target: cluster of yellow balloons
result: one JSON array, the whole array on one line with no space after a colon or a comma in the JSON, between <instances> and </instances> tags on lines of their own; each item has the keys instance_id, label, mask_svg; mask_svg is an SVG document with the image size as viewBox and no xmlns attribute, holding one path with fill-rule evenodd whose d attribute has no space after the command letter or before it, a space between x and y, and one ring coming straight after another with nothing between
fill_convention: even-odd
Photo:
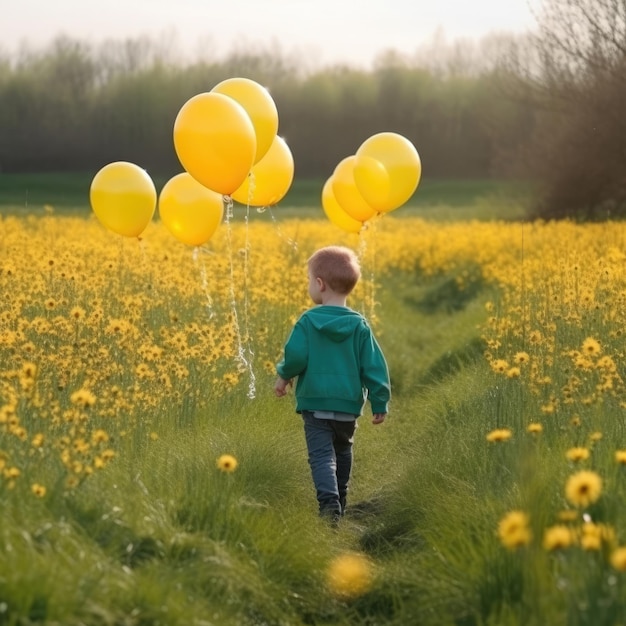
<instances>
[{"instance_id":1,"label":"cluster of yellow balloons","mask_svg":"<svg viewBox=\"0 0 626 626\"><path fill-rule=\"evenodd\" d=\"M164 225L175 238L189 246L198 246L207 242L222 221L225 195L242 204L259 207L275 205L285 196L294 179L294 162L292 154L285 140L278 136L278 114L276 105L268 90L251 79L238 77L223 80L210 91L193 96L180 109L175 119L173 133L174 148L184 171L168 180L158 196L153 182L145 170L132 163L120 161L105 165L93 178L90 190L90 201L95 214L105 227L123 236L138 237L152 220L158 203L159 215Z\"/></svg>"},{"instance_id":2,"label":"cluster of yellow balloons","mask_svg":"<svg viewBox=\"0 0 626 626\"><path fill-rule=\"evenodd\" d=\"M388 213L400 207L411 197L418 187L421 176L421 160L415 147L405 136L392 132L382 132L371 136L363 142L354 155L349 156L340 161L324 185L322 191L322 207L329 220L337 226L348 232L359 233L368 220L376 215Z\"/></svg>"}]
</instances>

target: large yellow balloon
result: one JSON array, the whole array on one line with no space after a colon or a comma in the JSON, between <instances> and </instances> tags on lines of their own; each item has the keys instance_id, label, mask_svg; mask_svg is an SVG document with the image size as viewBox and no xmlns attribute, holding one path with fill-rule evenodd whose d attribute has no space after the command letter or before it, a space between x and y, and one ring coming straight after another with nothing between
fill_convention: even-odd
<instances>
[{"instance_id":1,"label":"large yellow balloon","mask_svg":"<svg viewBox=\"0 0 626 626\"><path fill-rule=\"evenodd\" d=\"M333 191L333 182L331 177L325 183L322 190L322 206L324 211L330 222L347 232L352 233L360 233L363 223L355 219L346 213L344 209L340 206L335 197Z\"/></svg>"},{"instance_id":2,"label":"large yellow balloon","mask_svg":"<svg viewBox=\"0 0 626 626\"><path fill-rule=\"evenodd\" d=\"M120 235L131 237L138 237L145 229L150 222L155 212L157 200L157 194L153 181L144 169L130 162L119 161L110 163L99 170L93 178L90 188L90 202L93 210L99 220L106 228Z\"/></svg>"},{"instance_id":3,"label":"large yellow balloon","mask_svg":"<svg viewBox=\"0 0 626 626\"><path fill-rule=\"evenodd\" d=\"M170 179L164 186L159 196L159 213L161 220L171 234L181 242L191 246L199 246L207 242L212 236L221 222L223 214L223 199L222 195L205 187L198 182L189 174L185 172L177 175Z\"/></svg>"},{"instance_id":4,"label":"large yellow balloon","mask_svg":"<svg viewBox=\"0 0 626 626\"><path fill-rule=\"evenodd\" d=\"M331 177L333 181L333 192L336 199L339 204L348 215L362 223L376 214L376 210L368 203L357 188L354 177L354 168L356 157L353 155L343 159L336 167Z\"/></svg>"},{"instance_id":5,"label":"large yellow balloon","mask_svg":"<svg viewBox=\"0 0 626 626\"><path fill-rule=\"evenodd\" d=\"M365 200L378 212L389 212L404 204L413 194L417 188L421 177L421 161L415 146L406 138L399 134L391 132L384 132L373 135L363 142L356 152L356 162L354 170L354 177L357 188ZM387 173L388 179L387 192L384 191L385 185L381 185L380 171L372 164L372 160L379 162Z\"/></svg>"},{"instance_id":6,"label":"large yellow balloon","mask_svg":"<svg viewBox=\"0 0 626 626\"><path fill-rule=\"evenodd\" d=\"M217 84L211 91L215 93L221 93L234 99L245 109L250 118L255 130L257 145L254 163L259 162L270 148L278 130L278 112L275 103L267 89L258 83L250 79L236 77L227 79Z\"/></svg>"},{"instance_id":7,"label":"large yellow balloon","mask_svg":"<svg viewBox=\"0 0 626 626\"><path fill-rule=\"evenodd\" d=\"M174 146L179 159L183 167L190 175L207 188L228 196L240 186L250 171L255 158L257 145L254 127L245 109L232 98L219 93L201 93L188 100L179 111L174 124Z\"/></svg>"},{"instance_id":8,"label":"large yellow balloon","mask_svg":"<svg viewBox=\"0 0 626 626\"><path fill-rule=\"evenodd\" d=\"M270 148L262 159L252 167L250 174L239 189L232 194L232 198L238 202L252 206L272 206L276 204L285 196L293 181L294 173L294 162L292 154L284 139L277 135Z\"/></svg>"}]
</instances>

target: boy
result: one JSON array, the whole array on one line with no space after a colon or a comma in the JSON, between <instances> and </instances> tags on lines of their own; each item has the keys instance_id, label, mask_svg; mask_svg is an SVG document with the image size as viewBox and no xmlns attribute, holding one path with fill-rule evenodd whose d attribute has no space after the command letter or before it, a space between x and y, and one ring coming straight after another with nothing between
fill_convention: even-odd
<instances>
[{"instance_id":1,"label":"boy","mask_svg":"<svg viewBox=\"0 0 626 626\"><path fill-rule=\"evenodd\" d=\"M296 411L302 414L309 461L316 490L320 514L336 523L344 513L353 458L352 449L356 420L362 413L366 400L370 401L374 424L384 423L390 398L390 383L387 365L381 349L364 317L346 306L346 300L360 278L359 262L353 250L340 246L329 246L316 251L308 261L308 293L316 306L304 313L294 326L285 346L283 359L276 366L278 377L275 386L276 397L285 396L287 387L296 376Z\"/></svg>"}]
</instances>

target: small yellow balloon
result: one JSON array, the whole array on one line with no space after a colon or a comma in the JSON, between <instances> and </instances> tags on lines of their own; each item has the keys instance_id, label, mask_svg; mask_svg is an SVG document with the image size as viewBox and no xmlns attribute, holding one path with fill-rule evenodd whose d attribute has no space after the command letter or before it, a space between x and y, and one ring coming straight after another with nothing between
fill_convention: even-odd
<instances>
[{"instance_id":1,"label":"small yellow balloon","mask_svg":"<svg viewBox=\"0 0 626 626\"><path fill-rule=\"evenodd\" d=\"M293 181L294 173L294 162L292 154L286 142L281 137L276 136L270 148L262 159L252 167L250 174L238 190L232 194L232 198L242 204L259 207L266 206L274 206L286 195Z\"/></svg>"},{"instance_id":2,"label":"small yellow balloon","mask_svg":"<svg viewBox=\"0 0 626 626\"><path fill-rule=\"evenodd\" d=\"M336 167L331 177L333 180L333 192L337 201L343 210L356 220L363 222L372 217L376 214L376 210L368 203L356 187L354 176L354 168L356 157L353 155L343 159Z\"/></svg>"},{"instance_id":3,"label":"small yellow balloon","mask_svg":"<svg viewBox=\"0 0 626 626\"><path fill-rule=\"evenodd\" d=\"M159 213L161 220L170 233L181 242L191 246L201 246L211 238L221 222L223 215L223 199L222 195L205 187L198 182L189 174L185 172L177 175L170 179L164 186L159 196Z\"/></svg>"},{"instance_id":4,"label":"small yellow balloon","mask_svg":"<svg viewBox=\"0 0 626 626\"><path fill-rule=\"evenodd\" d=\"M401 206L411 197L417 188L421 177L421 161L415 146L406 138L399 134L391 132L383 132L371 136L361 144L356 153L356 162L354 175L356 186L363 197L378 212L389 212ZM373 174L370 158L382 164L388 175L388 192L384 193L381 187L380 176Z\"/></svg>"},{"instance_id":5,"label":"small yellow balloon","mask_svg":"<svg viewBox=\"0 0 626 626\"><path fill-rule=\"evenodd\" d=\"M264 156L270 148L278 130L278 112L274 101L267 89L255 81L247 78L234 77L225 80L217 84L211 91L215 93L221 93L234 99L245 109L250 118L255 130L257 145L254 163L258 163Z\"/></svg>"},{"instance_id":6,"label":"small yellow balloon","mask_svg":"<svg viewBox=\"0 0 626 626\"><path fill-rule=\"evenodd\" d=\"M239 187L248 175L255 158L257 146L254 127L245 109L232 98L219 93L201 93L188 100L179 111L174 124L174 144L177 155L184 169L201 184L212 190L228 196Z\"/></svg>"},{"instance_id":7,"label":"small yellow balloon","mask_svg":"<svg viewBox=\"0 0 626 626\"><path fill-rule=\"evenodd\" d=\"M363 226L363 223L355 219L346 213L336 200L333 191L333 182L331 177L325 183L322 190L322 206L324 211L330 222L348 233L352 233L359 234Z\"/></svg>"},{"instance_id":8,"label":"small yellow balloon","mask_svg":"<svg viewBox=\"0 0 626 626\"><path fill-rule=\"evenodd\" d=\"M108 229L118 234L129 237L138 237L145 229L150 222L155 212L157 200L157 192L152 180L145 170L130 162L119 161L107 164L98 171L92 180L90 188L90 203L95 214L101 223Z\"/></svg>"}]
</instances>

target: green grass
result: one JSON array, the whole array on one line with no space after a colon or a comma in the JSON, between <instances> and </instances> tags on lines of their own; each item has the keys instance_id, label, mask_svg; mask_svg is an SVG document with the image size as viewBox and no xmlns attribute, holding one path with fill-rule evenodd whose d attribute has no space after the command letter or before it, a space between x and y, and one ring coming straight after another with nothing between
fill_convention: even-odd
<instances>
[{"instance_id":1,"label":"green grass","mask_svg":"<svg viewBox=\"0 0 626 626\"><path fill-rule=\"evenodd\" d=\"M530 186L526 183L492 180L430 180L423 178L416 192L408 202L393 213L397 216L422 216L429 219L447 220L470 219L515 219L523 215L524 209L529 200ZM0 208L5 213L42 213L44 205L52 206L57 214L78 214L89 211L89 189L94 173L2 174L0 176ZM300 180L296 179L284 199L272 210L282 217L323 217L321 201L322 180ZM157 193L168 180L163 177L154 177ZM252 209L249 214L254 217L256 210Z\"/></svg>"}]
</instances>

